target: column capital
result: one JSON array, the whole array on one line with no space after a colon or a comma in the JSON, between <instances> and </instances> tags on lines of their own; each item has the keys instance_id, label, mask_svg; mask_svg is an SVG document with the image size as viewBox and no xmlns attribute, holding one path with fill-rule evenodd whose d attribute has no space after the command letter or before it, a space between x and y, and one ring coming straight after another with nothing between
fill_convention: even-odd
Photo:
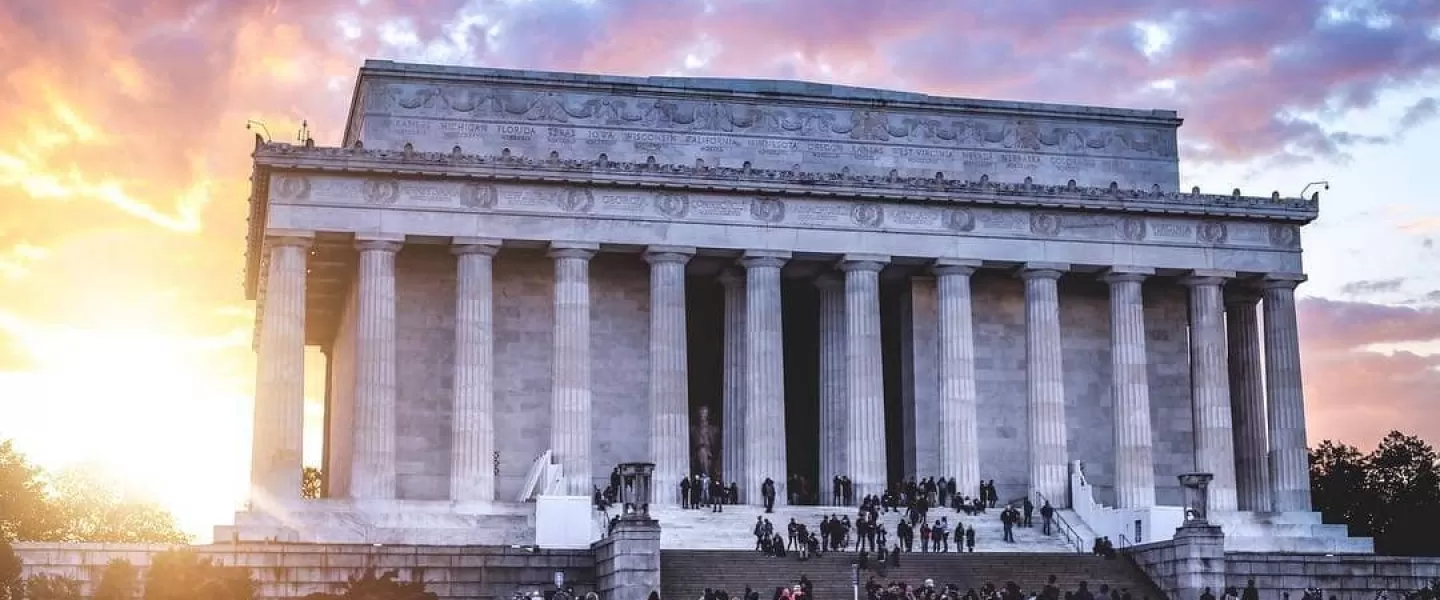
<instances>
[{"instance_id":1,"label":"column capital","mask_svg":"<svg viewBox=\"0 0 1440 600\"><path fill-rule=\"evenodd\" d=\"M599 245L594 243L576 242L568 242L556 241L550 243L547 254L550 258L560 259L564 258L588 260L596 254L599 249Z\"/></svg>"},{"instance_id":2,"label":"column capital","mask_svg":"<svg viewBox=\"0 0 1440 600\"><path fill-rule=\"evenodd\" d=\"M284 231L273 231L267 232L264 241L265 245L272 247L289 247L310 248L314 242L314 232L297 230L286 230Z\"/></svg>"},{"instance_id":3,"label":"column capital","mask_svg":"<svg viewBox=\"0 0 1440 600\"><path fill-rule=\"evenodd\" d=\"M891 257L885 255L867 254L845 254L836 266L843 272L855 271L873 271L877 272L883 269L885 265L890 262Z\"/></svg>"},{"instance_id":4,"label":"column capital","mask_svg":"<svg viewBox=\"0 0 1440 600\"><path fill-rule=\"evenodd\" d=\"M761 250L747 250L738 262L747 268L754 267L767 267L780 268L793 256L790 252L783 251Z\"/></svg>"},{"instance_id":5,"label":"column capital","mask_svg":"<svg viewBox=\"0 0 1440 600\"><path fill-rule=\"evenodd\" d=\"M453 239L450 251L457 256L462 255L478 254L488 256L493 256L498 253L503 243L501 239L488 238L457 237Z\"/></svg>"},{"instance_id":6,"label":"column capital","mask_svg":"<svg viewBox=\"0 0 1440 600\"><path fill-rule=\"evenodd\" d=\"M1296 273L1267 273L1260 281L1260 286L1264 289L1295 289L1300 284L1308 280L1307 275Z\"/></svg>"},{"instance_id":7,"label":"column capital","mask_svg":"<svg viewBox=\"0 0 1440 600\"><path fill-rule=\"evenodd\" d=\"M1184 276L1179 279L1179 284L1191 287L1216 286L1224 285L1227 281L1235 278L1237 274L1233 271L1201 269L1197 269Z\"/></svg>"},{"instance_id":8,"label":"column capital","mask_svg":"<svg viewBox=\"0 0 1440 600\"><path fill-rule=\"evenodd\" d=\"M937 275L944 276L950 275L967 276L971 275L982 266L982 261L969 259L947 258L937 258L931 265L930 270Z\"/></svg>"},{"instance_id":9,"label":"column capital","mask_svg":"<svg viewBox=\"0 0 1440 600\"><path fill-rule=\"evenodd\" d=\"M1018 277L1024 280L1039 279L1057 279L1070 269L1070 265L1066 263L1030 262L1020 267L1016 272Z\"/></svg>"},{"instance_id":10,"label":"column capital","mask_svg":"<svg viewBox=\"0 0 1440 600\"><path fill-rule=\"evenodd\" d=\"M724 288L729 289L736 286L745 284L745 276L743 270L733 267L727 267L722 269L717 276L717 280Z\"/></svg>"},{"instance_id":11,"label":"column capital","mask_svg":"<svg viewBox=\"0 0 1440 600\"><path fill-rule=\"evenodd\" d=\"M696 251L695 247L654 245L648 247L643 254L643 258L650 264L665 263L678 263L685 264L692 258Z\"/></svg>"},{"instance_id":12,"label":"column capital","mask_svg":"<svg viewBox=\"0 0 1440 600\"><path fill-rule=\"evenodd\" d=\"M1154 275L1154 269L1141 267L1115 266L1104 270L1100 278L1100 280L1108 284L1132 282L1142 282L1149 277Z\"/></svg>"},{"instance_id":13,"label":"column capital","mask_svg":"<svg viewBox=\"0 0 1440 600\"><path fill-rule=\"evenodd\" d=\"M362 252L377 251L394 253L400 251L404 245L403 241L403 237L395 236L357 236L355 242L356 249Z\"/></svg>"},{"instance_id":14,"label":"column capital","mask_svg":"<svg viewBox=\"0 0 1440 600\"><path fill-rule=\"evenodd\" d=\"M843 277L832 271L826 271L816 276L813 280L814 285L821 290L842 288L844 284Z\"/></svg>"}]
</instances>

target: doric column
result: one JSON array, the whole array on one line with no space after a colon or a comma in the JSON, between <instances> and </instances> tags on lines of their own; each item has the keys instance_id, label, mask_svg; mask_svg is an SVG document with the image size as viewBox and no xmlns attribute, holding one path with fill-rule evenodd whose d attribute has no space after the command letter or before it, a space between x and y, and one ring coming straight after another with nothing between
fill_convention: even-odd
<instances>
[{"instance_id":1,"label":"doric column","mask_svg":"<svg viewBox=\"0 0 1440 600\"><path fill-rule=\"evenodd\" d=\"M651 422L650 435L650 455L655 464L653 487L665 493L678 489L680 481L687 476L690 465L690 434L689 417L685 272L687 264L695 250L687 247L651 246L643 256L651 266L650 287L650 337L649 341L650 379L649 393ZM660 498L671 498L664 494Z\"/></svg>"},{"instance_id":2,"label":"doric column","mask_svg":"<svg viewBox=\"0 0 1440 600\"><path fill-rule=\"evenodd\" d=\"M1225 298L1229 364L1229 378L1233 427L1233 441L1236 458L1236 477L1238 510L1266 512L1271 511L1265 390L1262 375L1263 368L1257 306L1260 296L1257 290L1232 284L1227 291Z\"/></svg>"},{"instance_id":3,"label":"doric column","mask_svg":"<svg viewBox=\"0 0 1440 600\"><path fill-rule=\"evenodd\" d=\"M746 367L745 442L746 478L741 491L747 503L761 504L761 483L768 478L774 480L777 502L786 500L787 468L781 282L781 268L789 258L789 253L770 251L748 251L740 261L746 269Z\"/></svg>"},{"instance_id":4,"label":"doric column","mask_svg":"<svg viewBox=\"0 0 1440 600\"><path fill-rule=\"evenodd\" d=\"M261 307L257 345L257 381L255 397L252 448L250 510L264 511L298 501L301 495L304 406L304 361L307 267L311 238L307 236L268 237L265 242L268 254L264 300Z\"/></svg>"},{"instance_id":5,"label":"doric column","mask_svg":"<svg viewBox=\"0 0 1440 600\"><path fill-rule=\"evenodd\" d=\"M1149 397L1145 322L1142 283L1154 271L1147 269L1113 268L1103 277L1110 290L1110 318L1112 370L1112 402L1115 455L1115 494L1117 508L1147 508L1155 505L1155 496L1151 417Z\"/></svg>"},{"instance_id":6,"label":"doric column","mask_svg":"<svg viewBox=\"0 0 1440 600\"><path fill-rule=\"evenodd\" d=\"M941 476L955 477L956 489L968 494L978 488L980 482L977 403L972 305L970 277L980 265L979 261L939 259L931 269L936 273L939 301L939 351L940 417L939 471Z\"/></svg>"},{"instance_id":7,"label":"doric column","mask_svg":"<svg viewBox=\"0 0 1440 600\"><path fill-rule=\"evenodd\" d=\"M1058 279L1070 265L1046 263L1030 263L1020 270L1019 275L1025 281L1030 487L1032 493L1039 492L1056 508L1068 507L1068 457L1058 290Z\"/></svg>"},{"instance_id":8,"label":"doric column","mask_svg":"<svg viewBox=\"0 0 1440 600\"><path fill-rule=\"evenodd\" d=\"M552 242L549 253L555 265L552 399L551 412L551 448L562 469L564 495L589 496L592 492L594 478L591 460L591 389L589 260L598 250L598 244Z\"/></svg>"},{"instance_id":9,"label":"doric column","mask_svg":"<svg viewBox=\"0 0 1440 600\"><path fill-rule=\"evenodd\" d=\"M719 281L722 285L724 308L723 323L722 458L722 476L724 481L744 485L748 480L745 474L745 395L747 386L745 374L746 358L746 290L744 273L738 269L728 268L720 273Z\"/></svg>"},{"instance_id":10,"label":"doric column","mask_svg":"<svg viewBox=\"0 0 1440 600\"><path fill-rule=\"evenodd\" d=\"M848 446L846 442L848 414L846 388L846 347L845 290L844 279L834 273L825 273L816 278L815 283L819 292L819 402L818 413L820 446L819 451L820 476L818 485L822 502L830 500L831 486L835 477L848 474Z\"/></svg>"},{"instance_id":11,"label":"doric column","mask_svg":"<svg viewBox=\"0 0 1440 600\"><path fill-rule=\"evenodd\" d=\"M351 497L358 499L393 499L396 495L396 401L397 387L396 344L396 290L395 259L402 245L399 239L359 239L356 244L359 254L357 293L357 325L354 451L351 472Z\"/></svg>"},{"instance_id":12,"label":"doric column","mask_svg":"<svg viewBox=\"0 0 1440 600\"><path fill-rule=\"evenodd\" d=\"M1196 471L1212 473L1214 478L1209 485L1209 509L1216 511L1234 511L1237 507L1235 484L1234 452L1230 410L1228 359L1223 309L1223 285L1227 278L1235 276L1233 272L1213 271L1198 271L1181 281L1190 288L1190 345L1192 400Z\"/></svg>"},{"instance_id":13,"label":"doric column","mask_svg":"<svg viewBox=\"0 0 1440 600\"><path fill-rule=\"evenodd\" d=\"M1273 510L1278 512L1312 511L1310 492L1305 414L1294 292L1297 285L1305 280L1304 275L1271 275L1265 280L1263 291L1265 366L1265 381L1268 400L1269 464Z\"/></svg>"},{"instance_id":14,"label":"doric column","mask_svg":"<svg viewBox=\"0 0 1440 600\"><path fill-rule=\"evenodd\" d=\"M457 238L451 250L457 257L454 378L453 382L450 498L456 502L493 501L495 497L494 462L495 436L493 341L494 337L492 260L502 244L500 240Z\"/></svg>"},{"instance_id":15,"label":"doric column","mask_svg":"<svg viewBox=\"0 0 1440 600\"><path fill-rule=\"evenodd\" d=\"M845 273L845 331L847 415L847 470L854 483L856 497L882 494L887 487L888 474L885 432L885 412L879 296L879 274L890 257L871 255L846 255L838 267Z\"/></svg>"}]
</instances>

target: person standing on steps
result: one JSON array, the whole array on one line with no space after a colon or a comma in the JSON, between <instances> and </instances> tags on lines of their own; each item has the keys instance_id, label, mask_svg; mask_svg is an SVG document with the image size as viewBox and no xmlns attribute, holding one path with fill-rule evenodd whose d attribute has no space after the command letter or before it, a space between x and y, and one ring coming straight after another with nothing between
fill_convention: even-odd
<instances>
[{"instance_id":1,"label":"person standing on steps","mask_svg":"<svg viewBox=\"0 0 1440 600\"><path fill-rule=\"evenodd\" d=\"M1007 508L1000 513L1003 530L1003 541L1010 543L1014 543L1013 531L1013 527L1015 523L1014 512L1009 508Z\"/></svg>"},{"instance_id":2,"label":"person standing on steps","mask_svg":"<svg viewBox=\"0 0 1440 600\"><path fill-rule=\"evenodd\" d=\"M1040 510L1043 522L1043 534L1049 536L1052 532L1052 525L1054 513L1054 509L1047 500L1043 505Z\"/></svg>"},{"instance_id":3,"label":"person standing on steps","mask_svg":"<svg viewBox=\"0 0 1440 600\"><path fill-rule=\"evenodd\" d=\"M762 483L761 490L763 500L766 513L773 513L774 503L775 505L776 490L775 483L772 478L767 477Z\"/></svg>"},{"instance_id":4,"label":"person standing on steps","mask_svg":"<svg viewBox=\"0 0 1440 600\"><path fill-rule=\"evenodd\" d=\"M1023 516L1023 527L1029 528L1034 526L1032 518L1035 507L1029 497L1027 495L1023 500L1022 506Z\"/></svg>"},{"instance_id":5,"label":"person standing on steps","mask_svg":"<svg viewBox=\"0 0 1440 600\"><path fill-rule=\"evenodd\" d=\"M689 476L680 480L679 485L679 491L681 499L682 509L691 509L690 497L691 487Z\"/></svg>"}]
</instances>

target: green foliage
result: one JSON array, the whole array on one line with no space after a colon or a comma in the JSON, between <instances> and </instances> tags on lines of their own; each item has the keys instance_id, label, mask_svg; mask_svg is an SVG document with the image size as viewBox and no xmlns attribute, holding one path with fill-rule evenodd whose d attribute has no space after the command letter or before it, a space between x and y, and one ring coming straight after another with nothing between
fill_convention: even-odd
<instances>
[{"instance_id":1,"label":"green foliage","mask_svg":"<svg viewBox=\"0 0 1440 600\"><path fill-rule=\"evenodd\" d=\"M58 473L51 485L51 504L65 522L64 537L66 541L121 543L184 543L189 541L188 536L179 530L170 514L156 504L129 497L120 492L121 487L118 482L108 480L102 473L85 469L71 469Z\"/></svg>"},{"instance_id":2,"label":"green foliage","mask_svg":"<svg viewBox=\"0 0 1440 600\"><path fill-rule=\"evenodd\" d=\"M94 600L136 600L138 588L138 570L130 563L123 559L113 559L107 565L101 576L94 593Z\"/></svg>"},{"instance_id":3,"label":"green foliage","mask_svg":"<svg viewBox=\"0 0 1440 600\"><path fill-rule=\"evenodd\" d=\"M248 569L218 565L188 549L164 551L155 555L145 577L143 600L253 600L256 595L256 586Z\"/></svg>"},{"instance_id":4,"label":"green foliage","mask_svg":"<svg viewBox=\"0 0 1440 600\"><path fill-rule=\"evenodd\" d=\"M30 577L26 583L28 600L80 600L81 596L79 582L64 576L49 574L41 574Z\"/></svg>"},{"instance_id":5,"label":"green foliage","mask_svg":"<svg viewBox=\"0 0 1440 600\"><path fill-rule=\"evenodd\" d=\"M1313 504L1329 521L1349 523L1353 533L1374 537L1378 553L1391 555L1440 556L1440 523L1432 517L1433 507L1440 506L1440 454L1419 438L1392 430L1372 453L1363 456L1356 448L1327 441L1311 451L1310 462Z\"/></svg>"},{"instance_id":6,"label":"green foliage","mask_svg":"<svg viewBox=\"0 0 1440 600\"><path fill-rule=\"evenodd\" d=\"M337 595L319 593L307 595L306 600L438 600L437 594L426 591L424 581L400 582L396 571L388 571L378 576L373 569L366 569L357 577L351 577L345 585L342 593Z\"/></svg>"},{"instance_id":7,"label":"green foliage","mask_svg":"<svg viewBox=\"0 0 1440 600\"><path fill-rule=\"evenodd\" d=\"M323 473L320 469L308 466L303 468L302 489L302 497L306 499L317 499L322 497L324 488L324 483Z\"/></svg>"},{"instance_id":8,"label":"green foliage","mask_svg":"<svg viewBox=\"0 0 1440 600\"><path fill-rule=\"evenodd\" d=\"M182 543L190 540L176 525L171 515L156 504L129 497L119 491L122 487L93 471L74 469L48 478L42 470L34 466L6 440L0 443L0 540L134 543Z\"/></svg>"},{"instance_id":9,"label":"green foliage","mask_svg":"<svg viewBox=\"0 0 1440 600\"><path fill-rule=\"evenodd\" d=\"M10 543L4 539L0 539L0 600L22 600L24 593L24 583L22 577L22 562Z\"/></svg>"},{"instance_id":10,"label":"green foliage","mask_svg":"<svg viewBox=\"0 0 1440 600\"><path fill-rule=\"evenodd\" d=\"M41 471L29 463L25 456L18 452L11 441L0 441L0 540L55 541L60 539L60 527L49 503Z\"/></svg>"}]
</instances>

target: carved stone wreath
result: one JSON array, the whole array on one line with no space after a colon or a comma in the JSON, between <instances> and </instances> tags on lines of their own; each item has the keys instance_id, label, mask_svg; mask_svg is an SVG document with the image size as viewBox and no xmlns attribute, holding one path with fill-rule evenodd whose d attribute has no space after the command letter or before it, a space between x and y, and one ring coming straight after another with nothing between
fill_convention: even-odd
<instances>
[{"instance_id":1,"label":"carved stone wreath","mask_svg":"<svg viewBox=\"0 0 1440 600\"><path fill-rule=\"evenodd\" d=\"M1285 224L1271 224L1269 227L1269 239L1272 246L1283 248L1294 248L1300 245L1299 229L1297 226Z\"/></svg>"},{"instance_id":2,"label":"carved stone wreath","mask_svg":"<svg viewBox=\"0 0 1440 600\"><path fill-rule=\"evenodd\" d=\"M1120 220L1118 229L1122 238L1131 241L1141 241L1145 239L1147 230L1146 223L1143 219L1135 217L1125 217Z\"/></svg>"},{"instance_id":3,"label":"carved stone wreath","mask_svg":"<svg viewBox=\"0 0 1440 600\"><path fill-rule=\"evenodd\" d=\"M767 223L777 223L784 219L784 205L782 201L772 198L753 198L750 204L750 211L753 218L759 221Z\"/></svg>"},{"instance_id":4,"label":"carved stone wreath","mask_svg":"<svg viewBox=\"0 0 1440 600\"><path fill-rule=\"evenodd\" d=\"M884 219L883 209L879 204L865 203L853 205L851 215L854 222L861 226L873 228L878 227L882 224Z\"/></svg>"},{"instance_id":5,"label":"carved stone wreath","mask_svg":"<svg viewBox=\"0 0 1440 600\"><path fill-rule=\"evenodd\" d=\"M497 191L495 186L475 183L465 184L461 197L461 202L464 207L475 209L489 209L494 207L497 201Z\"/></svg>"},{"instance_id":6,"label":"carved stone wreath","mask_svg":"<svg viewBox=\"0 0 1440 600\"><path fill-rule=\"evenodd\" d=\"M398 199L399 186L395 180L376 179L369 179L363 183L363 196L365 201L370 204L385 206L393 205Z\"/></svg>"},{"instance_id":7,"label":"carved stone wreath","mask_svg":"<svg viewBox=\"0 0 1440 600\"><path fill-rule=\"evenodd\" d=\"M562 194L558 201L559 207L566 212L577 213L585 213L590 211L594 203L593 193L588 188L573 188Z\"/></svg>"},{"instance_id":8,"label":"carved stone wreath","mask_svg":"<svg viewBox=\"0 0 1440 600\"><path fill-rule=\"evenodd\" d=\"M690 203L687 195L671 193L662 193L655 196L654 203L656 210L662 215L674 219L684 218L688 213Z\"/></svg>"},{"instance_id":9,"label":"carved stone wreath","mask_svg":"<svg viewBox=\"0 0 1440 600\"><path fill-rule=\"evenodd\" d=\"M1060 224L1058 216L1048 213L1035 213L1031 215L1030 224L1031 233L1047 237L1053 237L1059 234Z\"/></svg>"},{"instance_id":10,"label":"carved stone wreath","mask_svg":"<svg viewBox=\"0 0 1440 600\"><path fill-rule=\"evenodd\" d=\"M285 200L302 200L308 197L310 189L310 183L308 178L302 175L278 175L273 180L272 188L277 198Z\"/></svg>"},{"instance_id":11,"label":"carved stone wreath","mask_svg":"<svg viewBox=\"0 0 1440 600\"><path fill-rule=\"evenodd\" d=\"M1203 221L1198 228L1198 238L1202 243L1217 244L1224 243L1228 236L1227 226L1223 222L1217 221Z\"/></svg>"},{"instance_id":12,"label":"carved stone wreath","mask_svg":"<svg viewBox=\"0 0 1440 600\"><path fill-rule=\"evenodd\" d=\"M975 219L971 210L964 208L957 208L945 211L942 216L942 222L946 229L956 232L968 232L973 231L975 224Z\"/></svg>"}]
</instances>

